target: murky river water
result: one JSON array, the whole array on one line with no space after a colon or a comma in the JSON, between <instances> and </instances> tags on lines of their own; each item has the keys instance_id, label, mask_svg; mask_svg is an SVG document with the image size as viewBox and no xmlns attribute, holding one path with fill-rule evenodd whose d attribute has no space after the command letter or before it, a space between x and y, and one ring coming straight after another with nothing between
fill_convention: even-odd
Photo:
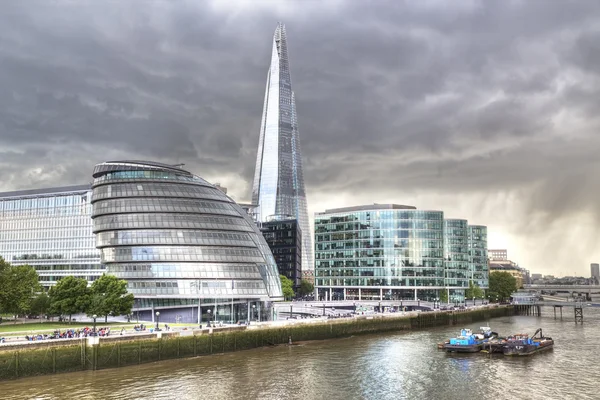
<instances>
[{"instance_id":1,"label":"murky river water","mask_svg":"<svg viewBox=\"0 0 600 400\"><path fill-rule=\"evenodd\" d=\"M543 327L545 335L555 338L555 350L525 358L488 357L483 354L450 355L436 349L436 343L456 334L459 327L447 327L418 332L351 337L347 339L312 342L299 346L267 348L229 354L163 362L110 370L72 373L0 382L0 399L211 399L441 399L445 400L494 399L600 399L600 309L584 309L586 323L575 326L571 309L565 309L563 321L553 319L552 309L544 309L542 317L517 316L493 319L489 323L493 329L503 335L524 332L532 334L538 327ZM476 323L466 327L477 329L483 323Z\"/></svg>"}]
</instances>

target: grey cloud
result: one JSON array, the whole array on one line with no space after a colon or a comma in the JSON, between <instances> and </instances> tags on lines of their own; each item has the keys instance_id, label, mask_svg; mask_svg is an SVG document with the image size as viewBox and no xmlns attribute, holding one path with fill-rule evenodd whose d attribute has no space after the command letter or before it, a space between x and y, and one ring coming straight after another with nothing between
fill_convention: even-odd
<instances>
[{"instance_id":1,"label":"grey cloud","mask_svg":"<svg viewBox=\"0 0 600 400\"><path fill-rule=\"evenodd\" d=\"M499 230L527 268L557 272L564 258L547 250L547 244L559 248L557 221L598 220L600 213L594 199L598 194L598 128L599 70L597 65L599 6L596 2L448 2L347 1L322 4L318 2L261 2L251 7L243 3L224 8L213 2L129 2L108 4L101 2L37 2L35 7L13 2L3 4L0 21L0 189L86 182L94 162L119 158L151 158L166 162L180 162L209 180L229 179L230 193L245 201L253 172L267 68L270 60L272 32L278 19L287 25L293 84L296 92L309 205L315 211L332 199L346 204L387 199L442 209ZM581 274L590 257L600 258L591 240L573 262ZM578 234L595 235L593 228L578 228Z\"/></svg>"}]
</instances>

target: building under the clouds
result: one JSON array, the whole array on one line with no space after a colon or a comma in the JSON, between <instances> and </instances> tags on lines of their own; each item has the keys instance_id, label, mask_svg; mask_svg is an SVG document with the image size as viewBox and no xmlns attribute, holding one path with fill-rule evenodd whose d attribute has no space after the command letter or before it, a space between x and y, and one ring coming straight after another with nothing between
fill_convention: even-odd
<instances>
[{"instance_id":1,"label":"building under the clouds","mask_svg":"<svg viewBox=\"0 0 600 400\"><path fill-rule=\"evenodd\" d=\"M313 258L312 232L309 224L301 155L295 98L291 83L285 25L278 24L273 37L272 56L267 78L258 149L252 196L252 203L257 205L256 213L258 221L265 222L275 219L297 219L301 229L302 239L302 271L312 271L314 267Z\"/></svg>"},{"instance_id":2,"label":"building under the clouds","mask_svg":"<svg viewBox=\"0 0 600 400\"><path fill-rule=\"evenodd\" d=\"M13 265L29 265L35 268L39 276L41 285L48 288L65 276L73 276L86 279L89 284L103 274L104 268L100 262L100 252L96 248L92 231L91 208L91 185L84 185L15 191L0 193L0 256Z\"/></svg>"},{"instance_id":3,"label":"building under the clouds","mask_svg":"<svg viewBox=\"0 0 600 400\"><path fill-rule=\"evenodd\" d=\"M483 288L488 288L487 253L487 229L483 226L470 226L465 219L445 219L442 211L418 210L414 207L394 204L376 204L370 205L332 209L315 215L315 282L319 298L324 299L389 300L438 300L442 291L446 291L450 302L463 301L465 292L471 280Z\"/></svg>"},{"instance_id":4,"label":"building under the clouds","mask_svg":"<svg viewBox=\"0 0 600 400\"><path fill-rule=\"evenodd\" d=\"M270 248L277 265L280 274L285 276L292 281L293 286L296 291L300 288L302 277L301 257L302 251L302 235L297 220L294 219L290 220L275 220L263 223L260 228L262 233Z\"/></svg>"},{"instance_id":5,"label":"building under the clouds","mask_svg":"<svg viewBox=\"0 0 600 400\"><path fill-rule=\"evenodd\" d=\"M277 267L267 244L258 228L245 211L221 190L204 180L181 168L160 163L139 161L119 161L97 164L93 173L92 217L96 243L108 273L128 281L128 292L135 295L135 309L140 319L149 320L160 310L160 321L171 322L191 322L206 321L210 318L230 322L257 318L266 319L271 318L270 302L283 299Z\"/></svg>"}]
</instances>

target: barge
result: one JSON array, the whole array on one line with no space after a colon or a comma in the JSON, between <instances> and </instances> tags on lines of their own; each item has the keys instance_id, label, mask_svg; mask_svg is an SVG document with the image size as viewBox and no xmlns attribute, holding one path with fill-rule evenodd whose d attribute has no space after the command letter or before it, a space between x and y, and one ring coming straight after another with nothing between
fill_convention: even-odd
<instances>
[{"instance_id":1,"label":"barge","mask_svg":"<svg viewBox=\"0 0 600 400\"><path fill-rule=\"evenodd\" d=\"M507 356L525 356L530 355L553 348L554 342L551 337L545 337L541 328L538 328L532 337L526 334L520 334L514 335L506 339L506 342L503 344L502 349L503 354ZM537 336L539 332L539 337Z\"/></svg>"},{"instance_id":2,"label":"barge","mask_svg":"<svg viewBox=\"0 0 600 400\"><path fill-rule=\"evenodd\" d=\"M459 336L451 339L442 344L438 344L438 348L442 348L448 352L465 353L473 353L481 351L485 342L495 335L497 335L496 333L491 331L490 327L481 327L481 333L474 333L469 329L462 329Z\"/></svg>"}]
</instances>

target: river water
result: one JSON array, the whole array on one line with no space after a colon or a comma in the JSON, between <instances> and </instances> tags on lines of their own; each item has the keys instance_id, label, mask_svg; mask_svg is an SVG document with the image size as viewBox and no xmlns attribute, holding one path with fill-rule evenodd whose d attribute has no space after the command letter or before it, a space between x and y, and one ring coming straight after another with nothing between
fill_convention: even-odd
<instances>
[{"instance_id":1,"label":"river water","mask_svg":"<svg viewBox=\"0 0 600 400\"><path fill-rule=\"evenodd\" d=\"M457 334L460 327L443 327L424 331L361 336L344 339L311 342L296 346L284 346L190 359L168 361L110 370L79 372L0 382L0 399L120 399L214 399L420 399L466 400L473 399L600 399L600 309L584 309L584 326L574 324L572 309L565 309L562 321L553 319L552 308L543 308L542 317L519 316L498 318L488 321L491 328L503 335L522 332L532 334L540 326L545 335L555 338L555 349L528 357L510 358L480 354L454 355L437 350L436 343ZM475 323L465 327L476 329L486 323Z\"/></svg>"}]
</instances>

